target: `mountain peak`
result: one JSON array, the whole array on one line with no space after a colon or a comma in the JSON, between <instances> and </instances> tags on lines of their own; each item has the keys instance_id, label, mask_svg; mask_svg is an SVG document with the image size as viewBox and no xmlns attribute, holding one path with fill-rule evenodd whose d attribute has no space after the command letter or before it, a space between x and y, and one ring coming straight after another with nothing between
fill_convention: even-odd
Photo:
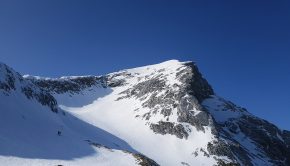
<instances>
[{"instance_id":1,"label":"mountain peak","mask_svg":"<svg viewBox=\"0 0 290 166\"><path fill-rule=\"evenodd\" d=\"M200 72L196 64L192 62L181 62L177 60L170 60L158 64L128 69L100 76L81 76L54 78L55 79L30 76L19 76L19 81L15 89L10 91L14 95L0 95L1 105L17 115L8 118L17 118L19 113L27 115L22 109L35 111L38 116L40 112L34 109L43 109L49 106L54 113L53 115L43 110L42 119L51 119L39 121L31 115L31 126L40 126L41 130L47 131L45 137L37 132L37 137L29 138L35 142L40 141L36 138L41 139L41 143L50 142L52 149L58 149L60 144L55 144L50 141L50 137L59 141L67 148L75 148L76 143L80 149L94 146L95 150L85 155L97 157L101 155L92 155L96 151L101 154L106 147L113 154L117 150L133 155L139 160L153 164L170 165L247 165L251 166L266 165L290 165L290 132L281 130L274 125L249 113L246 109L238 106L233 103L215 95L214 91ZM8 79L18 77L16 72L5 65L0 65L0 90L4 89ZM32 148L28 146L22 148L26 151L32 151L36 149L40 151L46 151L47 147L38 144ZM11 121L0 116L0 123L5 122L7 126L15 126L22 130L22 125L15 124ZM8 133L5 128L0 128L0 138L6 138L2 133ZM72 156L82 156L82 160L87 160L85 156L75 151ZM21 132L15 141L28 135ZM65 165L71 165L73 162L60 160ZM31 135L35 135L30 129L26 131ZM22 145L34 145L30 141ZM13 100L17 101L17 105L10 104ZM14 146L13 142L6 145ZM50 129L45 126L55 126ZM2 152L0 147L0 162ZM57 135L50 134L56 131ZM53 161L54 165L60 164Z\"/></svg>"}]
</instances>

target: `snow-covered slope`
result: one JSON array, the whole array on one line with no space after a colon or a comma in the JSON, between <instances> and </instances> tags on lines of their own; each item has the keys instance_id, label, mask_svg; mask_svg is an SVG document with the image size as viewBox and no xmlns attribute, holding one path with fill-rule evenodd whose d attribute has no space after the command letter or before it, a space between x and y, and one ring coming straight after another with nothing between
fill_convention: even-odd
<instances>
[{"instance_id":1,"label":"snow-covered slope","mask_svg":"<svg viewBox=\"0 0 290 166\"><path fill-rule=\"evenodd\" d=\"M99 165L137 165L143 162L155 163L139 153L135 150L125 141L68 113L63 111L57 106L57 102L50 93L27 80L4 64L0 64L0 156L0 165L18 166L20 165L35 166L44 165L84 165L86 166L98 164Z\"/></svg>"},{"instance_id":2,"label":"snow-covered slope","mask_svg":"<svg viewBox=\"0 0 290 166\"><path fill-rule=\"evenodd\" d=\"M15 164L26 161L33 164L40 162L48 165L52 164L74 165L93 165L97 164L110 165L166 165L170 166L183 165L187 166L204 165L290 165L290 132L281 130L272 124L254 116L245 109L237 106L221 97L216 96L212 88L202 76L195 64L191 62L180 62L176 60L171 60L159 64L125 70L101 76L62 77L57 79L28 76L22 77L11 69L13 77L20 80L16 88L11 88L9 78L3 68L9 68L2 64L0 75L1 107L1 113L7 116L0 122L2 126L7 126L7 130L1 128L0 139L7 140L7 143L0 144L0 161ZM14 126L15 135L11 130L10 126ZM41 98L39 94L46 96ZM27 86L32 87L27 90Z\"/></svg>"}]
</instances>

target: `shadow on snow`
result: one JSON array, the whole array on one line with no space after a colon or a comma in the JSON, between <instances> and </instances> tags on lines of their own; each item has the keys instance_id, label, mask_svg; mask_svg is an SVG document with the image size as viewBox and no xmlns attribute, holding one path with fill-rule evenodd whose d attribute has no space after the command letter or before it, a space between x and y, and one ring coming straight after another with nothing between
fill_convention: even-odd
<instances>
[{"instance_id":1,"label":"shadow on snow","mask_svg":"<svg viewBox=\"0 0 290 166\"><path fill-rule=\"evenodd\" d=\"M33 159L43 159L70 160L95 155L99 153L97 148L89 144L88 140L93 143L102 145L112 149L121 150L125 150L130 152L137 153L128 143L114 135L104 130L90 124L65 111L61 110L56 114L52 112L46 107L44 107L38 103L30 100L24 104L23 100L19 100L19 104L14 98L5 97L5 101L0 101L1 108L0 111L0 156L8 156ZM99 93L98 97L102 96L111 92L108 88L101 96ZM98 96L94 96L94 100L96 100Z\"/></svg>"}]
</instances>

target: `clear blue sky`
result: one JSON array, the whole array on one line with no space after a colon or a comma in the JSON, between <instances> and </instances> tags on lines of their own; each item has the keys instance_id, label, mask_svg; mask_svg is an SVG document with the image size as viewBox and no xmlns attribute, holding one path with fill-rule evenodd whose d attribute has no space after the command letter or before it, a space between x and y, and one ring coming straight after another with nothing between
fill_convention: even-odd
<instances>
[{"instance_id":1,"label":"clear blue sky","mask_svg":"<svg viewBox=\"0 0 290 166\"><path fill-rule=\"evenodd\" d=\"M276 124L281 128L290 130L290 2L286 0L229 0L225 1L219 0L206 1L166 0L99 0L17 0L0 0L0 61L4 62L23 74L29 74L54 77L65 75L85 75L89 74L100 75L121 69L156 63L170 59L189 60L196 61L200 69L218 94L246 108L253 113Z\"/></svg>"}]
</instances>

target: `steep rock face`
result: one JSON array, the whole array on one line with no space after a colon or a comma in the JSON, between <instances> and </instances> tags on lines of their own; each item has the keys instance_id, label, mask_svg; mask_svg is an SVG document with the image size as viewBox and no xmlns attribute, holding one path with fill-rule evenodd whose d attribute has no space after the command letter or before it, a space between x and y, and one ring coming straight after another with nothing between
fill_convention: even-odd
<instances>
[{"instance_id":1,"label":"steep rock face","mask_svg":"<svg viewBox=\"0 0 290 166\"><path fill-rule=\"evenodd\" d=\"M225 149L231 153L224 154L222 156L227 156L234 161L238 162L242 165L289 165L289 142L283 137L283 133L287 133L286 131L282 131L274 125L262 119L258 118L251 114L245 109L237 106L230 102L216 96L212 96L212 98L206 99L203 103L204 107L212 114L215 119L218 130L218 135L219 141L214 145L207 148L214 149L218 149L218 151L222 151ZM212 151L217 155L222 155L222 154ZM224 147L219 147L221 143Z\"/></svg>"},{"instance_id":2,"label":"steep rock face","mask_svg":"<svg viewBox=\"0 0 290 166\"><path fill-rule=\"evenodd\" d=\"M16 79L22 78L20 77L22 76L18 73L14 72L13 71L11 68L4 64L0 63L0 89L5 91L8 92L11 90L15 90L16 89L15 84Z\"/></svg>"},{"instance_id":3,"label":"steep rock face","mask_svg":"<svg viewBox=\"0 0 290 166\"><path fill-rule=\"evenodd\" d=\"M63 77L59 79L42 78L30 76L25 76L26 79L30 80L40 87L47 90L47 91L59 94L66 93L71 93L71 94L80 92L81 91L86 88L94 86L106 87L106 82L107 84L106 78L102 76L98 77L96 76L92 76L72 77Z\"/></svg>"},{"instance_id":4,"label":"steep rock face","mask_svg":"<svg viewBox=\"0 0 290 166\"><path fill-rule=\"evenodd\" d=\"M290 165L290 158L289 153L290 155L289 147L289 143L285 142L285 141L282 136L283 135L282 131L272 124L264 120L262 120L252 116L242 116L237 122L241 132L243 132L245 135L253 140L255 145L265 153L268 158L270 158L270 162L276 165Z\"/></svg>"},{"instance_id":5,"label":"steep rock face","mask_svg":"<svg viewBox=\"0 0 290 166\"><path fill-rule=\"evenodd\" d=\"M12 93L21 93L25 95L28 99L34 99L41 103L42 105L47 106L54 112L57 112L57 103L53 96L48 92L44 89L40 88L29 81L25 80L21 75L8 66L2 63L0 63L0 94L1 92L4 94L8 96Z\"/></svg>"},{"instance_id":6,"label":"steep rock face","mask_svg":"<svg viewBox=\"0 0 290 166\"><path fill-rule=\"evenodd\" d=\"M212 88L208 83L206 79L203 78L196 65L192 62L188 62L183 64L185 67L183 68L179 71L176 74L177 79L179 79L185 87L183 90L189 94L197 98L198 101L201 102L205 99L209 97L210 95L214 95L214 92Z\"/></svg>"},{"instance_id":7,"label":"steep rock face","mask_svg":"<svg viewBox=\"0 0 290 166\"><path fill-rule=\"evenodd\" d=\"M179 138L187 138L190 129L186 127L186 124L193 126L199 131L205 131L204 126L209 126L213 124L211 116L206 112L200 104L200 101L214 94L213 90L206 80L204 79L194 63L190 62L181 63L180 65L175 65L180 62L173 61L169 61L168 64L172 63L173 64L171 68L167 66L157 66L144 75L140 74L135 74L138 79L138 81L134 84L124 91L120 93L121 97L117 99L119 100L132 97L139 100L144 108L149 108L149 111L142 114L143 115L137 115L148 121L153 117L157 115L163 115L165 123L161 120L150 124L154 132L162 134L171 134L176 136ZM131 81L125 78L124 82L130 83ZM129 69L127 75L133 75ZM174 120L173 115L177 115Z\"/></svg>"}]
</instances>

